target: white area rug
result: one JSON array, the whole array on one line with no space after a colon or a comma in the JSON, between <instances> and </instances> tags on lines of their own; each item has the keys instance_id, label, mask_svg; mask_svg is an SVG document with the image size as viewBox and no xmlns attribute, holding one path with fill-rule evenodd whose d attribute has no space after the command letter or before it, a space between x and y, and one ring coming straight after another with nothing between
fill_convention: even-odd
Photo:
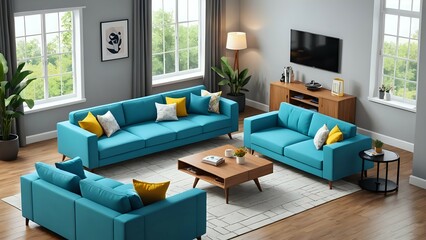
<instances>
[{"instance_id":1,"label":"white area rug","mask_svg":"<svg viewBox=\"0 0 426 240\"><path fill-rule=\"evenodd\" d=\"M333 189L329 190L327 181L274 161L274 172L259 179L263 192L259 192L254 182L250 181L229 189L229 204L225 204L224 190L200 180L197 187L207 192L207 233L202 239L228 239L245 233L301 212L360 190L357 185L342 180L333 182ZM221 136L210 140L147 156L96 170L95 173L126 183L131 183L133 178L153 182L170 180L171 182L167 195L171 196L192 188L194 177L177 170L177 159L194 153L213 148L226 144L231 144L238 147L243 145L241 133L233 135L234 140L230 140L227 136ZM2 200L20 209L20 194Z\"/></svg>"}]
</instances>

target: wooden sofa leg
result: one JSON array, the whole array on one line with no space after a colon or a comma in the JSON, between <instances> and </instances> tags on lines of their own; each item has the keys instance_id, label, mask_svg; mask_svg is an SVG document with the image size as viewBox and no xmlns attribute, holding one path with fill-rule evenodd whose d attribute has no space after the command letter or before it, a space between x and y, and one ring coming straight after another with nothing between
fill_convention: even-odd
<instances>
[{"instance_id":1,"label":"wooden sofa leg","mask_svg":"<svg viewBox=\"0 0 426 240\"><path fill-rule=\"evenodd\" d=\"M332 188L332 181L330 181L328 183L330 191Z\"/></svg>"},{"instance_id":2,"label":"wooden sofa leg","mask_svg":"<svg viewBox=\"0 0 426 240\"><path fill-rule=\"evenodd\" d=\"M62 161L64 161L66 157L64 154L62 157Z\"/></svg>"},{"instance_id":3,"label":"wooden sofa leg","mask_svg":"<svg viewBox=\"0 0 426 240\"><path fill-rule=\"evenodd\" d=\"M253 155L254 154L254 150L250 150L251 155Z\"/></svg>"},{"instance_id":4,"label":"wooden sofa leg","mask_svg":"<svg viewBox=\"0 0 426 240\"><path fill-rule=\"evenodd\" d=\"M367 177L367 170L364 170L364 177Z\"/></svg>"},{"instance_id":5,"label":"wooden sofa leg","mask_svg":"<svg viewBox=\"0 0 426 240\"><path fill-rule=\"evenodd\" d=\"M198 239L196 240L201 240L201 236L200 236L196 238Z\"/></svg>"},{"instance_id":6,"label":"wooden sofa leg","mask_svg":"<svg viewBox=\"0 0 426 240\"><path fill-rule=\"evenodd\" d=\"M231 133L228 133L228 137L231 139L233 139Z\"/></svg>"},{"instance_id":7,"label":"wooden sofa leg","mask_svg":"<svg viewBox=\"0 0 426 240\"><path fill-rule=\"evenodd\" d=\"M28 226L29 224L29 219L27 217L25 220L25 225Z\"/></svg>"}]
</instances>

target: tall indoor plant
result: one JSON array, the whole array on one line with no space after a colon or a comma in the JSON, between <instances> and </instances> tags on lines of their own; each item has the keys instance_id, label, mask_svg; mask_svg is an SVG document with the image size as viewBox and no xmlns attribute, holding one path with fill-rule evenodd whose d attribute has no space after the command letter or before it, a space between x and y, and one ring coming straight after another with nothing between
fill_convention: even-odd
<instances>
[{"instance_id":1,"label":"tall indoor plant","mask_svg":"<svg viewBox=\"0 0 426 240\"><path fill-rule=\"evenodd\" d=\"M17 158L17 154L19 150L19 140L17 135L11 133L12 124L16 118L24 113L18 109L25 102L30 109L34 106L34 101L31 99L26 99L21 95L22 91L36 78L26 79L33 71L23 70L25 63L20 64L10 80L8 82L6 75L8 71L7 61L5 60L4 55L0 52L0 125L1 129L0 136L0 160L13 160Z\"/></svg>"},{"instance_id":2,"label":"tall indoor plant","mask_svg":"<svg viewBox=\"0 0 426 240\"><path fill-rule=\"evenodd\" d=\"M219 75L223 79L217 84L221 86L226 85L230 86L230 92L227 94L229 98L237 102L239 106L239 110L240 112L244 111L245 105L245 94L240 91L244 91L248 92L249 90L243 87L248 83L251 78L251 75L248 75L248 70L247 68L239 72L233 69L229 63L226 57L221 57L221 68L213 66L211 69Z\"/></svg>"}]
</instances>

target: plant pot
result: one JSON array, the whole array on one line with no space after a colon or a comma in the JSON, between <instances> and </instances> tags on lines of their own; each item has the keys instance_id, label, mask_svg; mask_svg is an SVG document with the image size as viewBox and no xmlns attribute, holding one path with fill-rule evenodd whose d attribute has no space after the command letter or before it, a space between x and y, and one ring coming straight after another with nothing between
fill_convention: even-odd
<instances>
[{"instance_id":1,"label":"plant pot","mask_svg":"<svg viewBox=\"0 0 426 240\"><path fill-rule=\"evenodd\" d=\"M379 91L379 99L384 99L385 92L383 91Z\"/></svg>"},{"instance_id":2,"label":"plant pot","mask_svg":"<svg viewBox=\"0 0 426 240\"><path fill-rule=\"evenodd\" d=\"M18 135L12 134L10 134L10 140L5 140L7 141L1 140L0 141L0 160L10 161L11 160L16 160L17 158L18 153L19 149L19 139ZM1 135L0 137L1 139Z\"/></svg>"},{"instance_id":3,"label":"plant pot","mask_svg":"<svg viewBox=\"0 0 426 240\"><path fill-rule=\"evenodd\" d=\"M241 165L245 163L245 157L244 156L242 157L238 157L237 155L236 159L236 163Z\"/></svg>"},{"instance_id":4,"label":"plant pot","mask_svg":"<svg viewBox=\"0 0 426 240\"><path fill-rule=\"evenodd\" d=\"M379 148L380 147L376 147L374 148L376 153L381 153L382 152L382 148L381 147Z\"/></svg>"},{"instance_id":5,"label":"plant pot","mask_svg":"<svg viewBox=\"0 0 426 240\"><path fill-rule=\"evenodd\" d=\"M391 94L388 92L386 92L384 98L385 96L385 100L387 101L390 101L391 99Z\"/></svg>"},{"instance_id":6,"label":"plant pot","mask_svg":"<svg viewBox=\"0 0 426 240\"><path fill-rule=\"evenodd\" d=\"M246 99L245 94L241 93L239 93L241 94L236 96L234 95L230 95L229 92L226 96L226 98L234 101L238 103L239 108L239 112L243 112L245 108L245 101Z\"/></svg>"}]
</instances>

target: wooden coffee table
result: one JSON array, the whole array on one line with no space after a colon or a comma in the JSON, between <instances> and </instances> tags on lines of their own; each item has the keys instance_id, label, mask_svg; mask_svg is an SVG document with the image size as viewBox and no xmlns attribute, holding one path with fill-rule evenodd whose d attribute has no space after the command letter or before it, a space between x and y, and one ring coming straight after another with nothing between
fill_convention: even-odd
<instances>
[{"instance_id":1,"label":"wooden coffee table","mask_svg":"<svg viewBox=\"0 0 426 240\"><path fill-rule=\"evenodd\" d=\"M196 154L184 157L178 160L178 169L195 177L193 188L195 188L199 180L201 179L209 183L219 187L225 190L225 196L226 202L228 204L229 188L248 181L253 180L260 191L262 191L258 178L264 176L273 172L273 166L272 162L250 154L249 153L245 155L245 164L241 165L237 164L235 158L231 158L224 157L224 154L225 149L237 149L233 146L229 145L225 145L220 147L201 152ZM209 155L223 156L226 161L219 166L215 166L201 162L203 158Z\"/></svg>"}]
</instances>

